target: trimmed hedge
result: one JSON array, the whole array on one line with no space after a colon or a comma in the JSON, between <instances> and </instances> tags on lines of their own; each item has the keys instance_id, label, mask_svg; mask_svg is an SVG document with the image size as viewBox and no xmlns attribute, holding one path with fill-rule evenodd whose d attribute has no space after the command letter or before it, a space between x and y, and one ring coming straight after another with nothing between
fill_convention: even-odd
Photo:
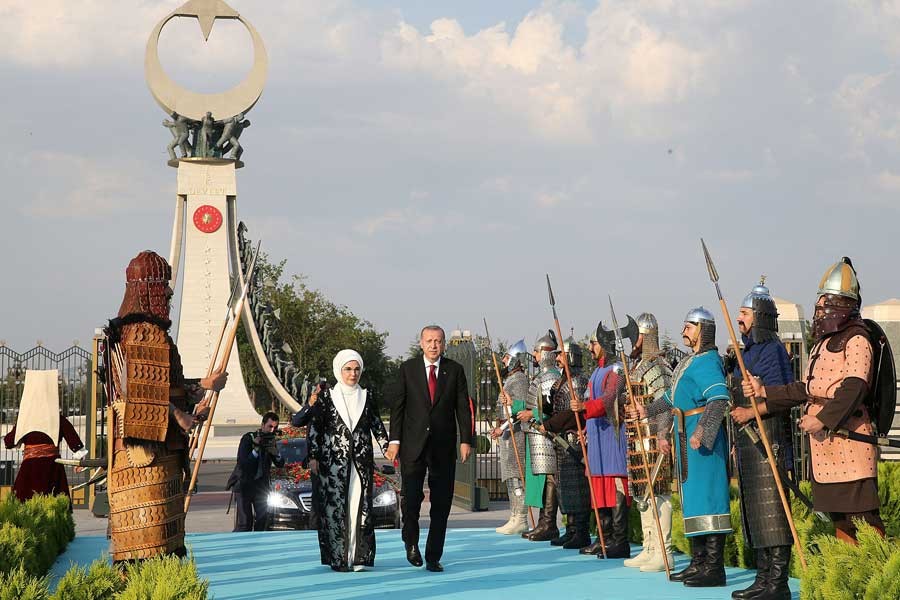
<instances>
[{"instance_id":1,"label":"trimmed hedge","mask_svg":"<svg viewBox=\"0 0 900 600\"><path fill-rule=\"evenodd\" d=\"M39 576L44 575L54 563L57 557L74 537L74 521L69 510L69 498L65 496L36 496L23 503L19 502L13 495L9 495L4 501L0 502L0 574L11 573L21 567L27 574Z\"/></svg>"},{"instance_id":2,"label":"trimmed hedge","mask_svg":"<svg viewBox=\"0 0 900 600\"><path fill-rule=\"evenodd\" d=\"M99 559L88 567L74 566L61 578L55 592L51 594L49 590L49 576L33 576L20 567L7 574L0 574L0 600L207 600L209 583L199 578L193 560L170 556L156 558L126 565L123 571L109 563L107 559Z\"/></svg>"}]
</instances>

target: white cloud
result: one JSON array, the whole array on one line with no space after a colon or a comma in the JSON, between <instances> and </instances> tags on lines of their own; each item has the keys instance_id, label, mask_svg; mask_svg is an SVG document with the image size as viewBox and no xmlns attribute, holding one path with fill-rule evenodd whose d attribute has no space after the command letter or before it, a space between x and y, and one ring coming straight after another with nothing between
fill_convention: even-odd
<instances>
[{"instance_id":1,"label":"white cloud","mask_svg":"<svg viewBox=\"0 0 900 600\"><path fill-rule=\"evenodd\" d=\"M174 204L175 194L174 183L169 186L160 183L161 179L150 175L145 166L138 161L111 157L102 161L77 155L54 152L31 152L22 157L21 168L35 194L20 210L25 216L41 218L96 218L127 213L166 210ZM171 204L160 200L167 197L171 199Z\"/></svg>"}]
</instances>

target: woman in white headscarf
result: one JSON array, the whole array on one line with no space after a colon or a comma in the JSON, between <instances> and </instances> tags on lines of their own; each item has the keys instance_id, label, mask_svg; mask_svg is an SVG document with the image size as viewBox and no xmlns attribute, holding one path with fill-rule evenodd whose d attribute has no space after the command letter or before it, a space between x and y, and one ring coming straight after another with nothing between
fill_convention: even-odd
<instances>
[{"instance_id":1,"label":"woman in white headscarf","mask_svg":"<svg viewBox=\"0 0 900 600\"><path fill-rule=\"evenodd\" d=\"M316 505L320 513L319 538L322 563L337 571L361 570L373 566L376 549L372 511L373 475L375 467L372 440L373 434L384 450L388 443L387 434L376 407L365 390L358 385L364 366L362 357L355 351L347 349L338 353L332 362L337 385L319 398L320 407L310 427L310 470L317 479L316 492Z\"/></svg>"}]
</instances>

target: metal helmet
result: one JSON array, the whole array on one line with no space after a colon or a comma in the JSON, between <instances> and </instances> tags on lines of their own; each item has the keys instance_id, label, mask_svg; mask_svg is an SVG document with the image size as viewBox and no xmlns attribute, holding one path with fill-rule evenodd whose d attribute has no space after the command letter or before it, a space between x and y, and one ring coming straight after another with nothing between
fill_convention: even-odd
<instances>
[{"instance_id":1,"label":"metal helmet","mask_svg":"<svg viewBox=\"0 0 900 600\"><path fill-rule=\"evenodd\" d=\"M715 319L712 313L701 306L692 309L688 312L684 320L685 323L691 323L700 327L699 338L700 344L698 349L702 350L715 345L716 326ZM698 340L692 340L692 345L696 346Z\"/></svg>"},{"instance_id":2,"label":"metal helmet","mask_svg":"<svg viewBox=\"0 0 900 600\"><path fill-rule=\"evenodd\" d=\"M574 369L581 369L583 358L583 349L571 335L564 341L562 351L566 352L568 365Z\"/></svg>"},{"instance_id":3,"label":"metal helmet","mask_svg":"<svg viewBox=\"0 0 900 600\"><path fill-rule=\"evenodd\" d=\"M537 352L544 351L552 351L558 349L558 344L556 336L552 330L547 330L547 333L537 338L533 347L533 351Z\"/></svg>"},{"instance_id":4,"label":"metal helmet","mask_svg":"<svg viewBox=\"0 0 900 600\"><path fill-rule=\"evenodd\" d=\"M751 337L756 343L777 339L778 323L778 313L774 300L770 294L768 287L764 285L766 277L761 277L760 281L743 300L741 307L751 309L754 314L753 325L751 329Z\"/></svg>"},{"instance_id":5,"label":"metal helmet","mask_svg":"<svg viewBox=\"0 0 900 600\"><path fill-rule=\"evenodd\" d=\"M658 333L658 323L656 318L652 313L644 312L639 315L636 320L637 321L638 331L641 334Z\"/></svg>"},{"instance_id":6,"label":"metal helmet","mask_svg":"<svg viewBox=\"0 0 900 600\"><path fill-rule=\"evenodd\" d=\"M509 364L507 366L508 370L511 371L519 367L525 369L530 362L531 357L524 339L520 339L508 349L506 353L510 358Z\"/></svg>"},{"instance_id":7,"label":"metal helmet","mask_svg":"<svg viewBox=\"0 0 900 600\"><path fill-rule=\"evenodd\" d=\"M860 288L856 273L851 261L848 257L842 257L841 260L830 266L825 272L820 282L817 296L828 294L840 296L852 299L861 302Z\"/></svg>"}]
</instances>

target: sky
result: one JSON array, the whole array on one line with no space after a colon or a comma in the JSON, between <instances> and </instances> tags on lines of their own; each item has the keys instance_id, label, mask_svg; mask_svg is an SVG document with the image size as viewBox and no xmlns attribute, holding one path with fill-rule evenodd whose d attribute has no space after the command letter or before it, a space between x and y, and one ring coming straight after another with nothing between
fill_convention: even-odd
<instances>
[{"instance_id":1,"label":"sky","mask_svg":"<svg viewBox=\"0 0 900 600\"><path fill-rule=\"evenodd\" d=\"M675 338L687 309L703 304L720 316L698 241L706 238L732 312L763 273L774 295L801 303L809 316L820 276L841 255L853 257L867 304L900 296L896 273L900 177L900 1L623 0L616 1L233 0L229 3L260 30L270 57L269 81L243 137L245 168L238 172L238 215L273 260L287 259L287 270L388 333L388 353L399 356L426 322L480 331L485 316L496 339L532 341L552 324L544 277L551 275L562 327L582 335L609 318L607 295L612 295L620 318L649 310ZM0 0L0 107L6 123L0 142L3 270L0 279L0 339L21 352L39 340L57 350L89 339L121 303L126 262L144 248L168 254L175 201L175 170L165 165L169 133L142 77L146 40L156 23L180 4L180 0ZM249 38L235 22L217 21L206 44L195 21L179 18L163 30L161 60L174 79L201 92L222 91L242 80L252 61Z\"/></svg>"}]
</instances>

